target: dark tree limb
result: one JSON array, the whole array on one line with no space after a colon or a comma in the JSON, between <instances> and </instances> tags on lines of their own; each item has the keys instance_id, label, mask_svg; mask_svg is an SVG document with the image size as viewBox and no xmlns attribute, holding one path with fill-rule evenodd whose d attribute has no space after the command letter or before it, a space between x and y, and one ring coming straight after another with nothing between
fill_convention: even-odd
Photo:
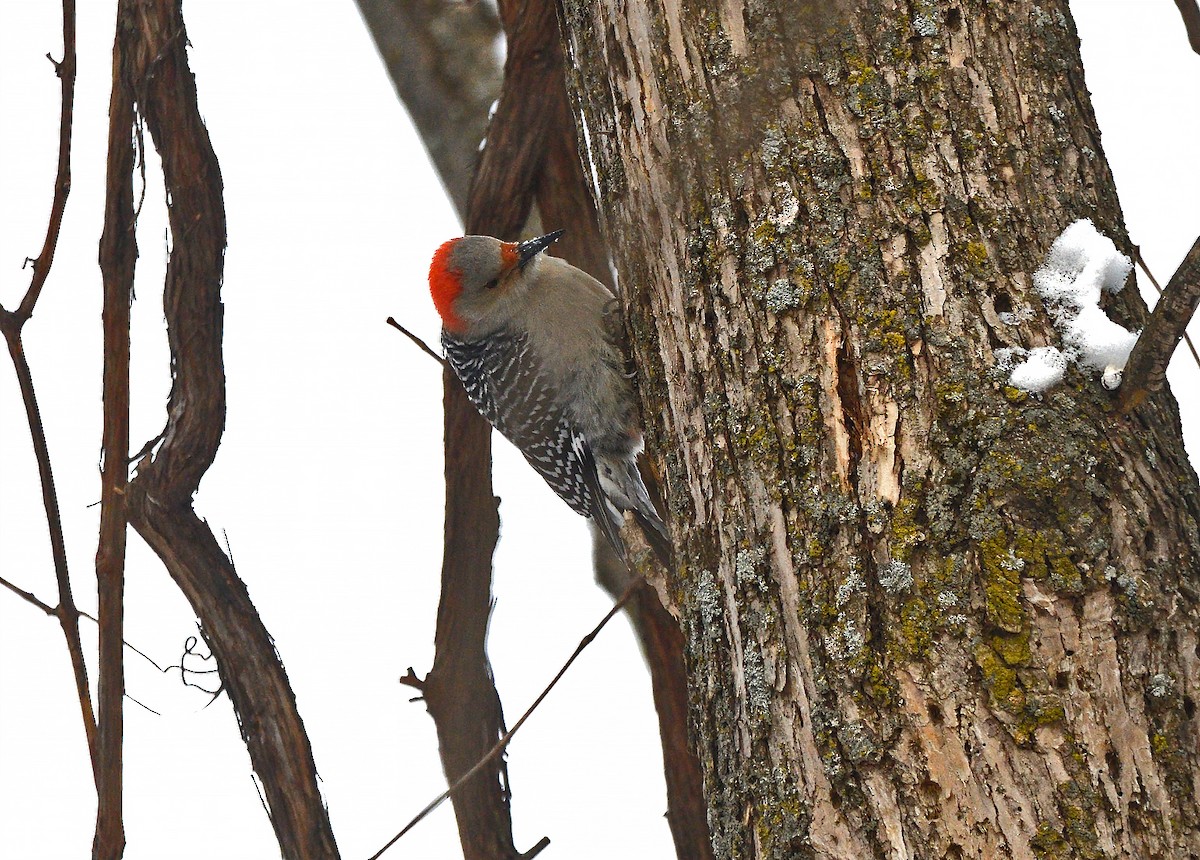
<instances>
[{"instance_id":1,"label":"dark tree limb","mask_svg":"<svg viewBox=\"0 0 1200 860\"><path fill-rule=\"evenodd\" d=\"M123 702L124 689L123 618L124 567L128 521L125 502L128 481L129 423L130 308L137 255L135 205L132 180L136 157L132 136L135 95L128 76L116 74L110 99L105 211L99 258L103 281L103 336L104 340L101 517L96 562L99 628L98 729L99 757L97 822L93 847L93 858L121 858L124 848L122 770ZM114 69L127 69L126 42L118 35L114 40Z\"/></svg>"},{"instance_id":2,"label":"dark tree limb","mask_svg":"<svg viewBox=\"0 0 1200 860\"><path fill-rule=\"evenodd\" d=\"M1197 0L1175 0L1183 19L1190 45L1195 53L1200 54L1200 8L1197 4Z\"/></svg>"},{"instance_id":3,"label":"dark tree limb","mask_svg":"<svg viewBox=\"0 0 1200 860\"><path fill-rule=\"evenodd\" d=\"M1168 364L1200 302L1200 238L1198 238L1164 289L1126 364L1120 389L1120 407L1122 411L1128 411L1140 405L1148 395L1161 389L1165 381Z\"/></svg>"},{"instance_id":4,"label":"dark tree limb","mask_svg":"<svg viewBox=\"0 0 1200 860\"><path fill-rule=\"evenodd\" d=\"M284 858L337 858L338 850L320 793L312 753L288 678L270 637L233 566L207 525L195 514L190 500L215 457L225 422L221 287L226 234L221 172L199 112L195 82L187 62L187 38L179 0L121 0L118 11L115 73L135 99L162 160L172 241L163 299L174 375L166 425L158 451L142 458L125 494L129 521L158 555L195 610L236 713ZM129 240L128 234L113 233L113 239Z\"/></svg>"},{"instance_id":5,"label":"dark tree limb","mask_svg":"<svg viewBox=\"0 0 1200 860\"><path fill-rule=\"evenodd\" d=\"M97 725L100 769L97 780L96 832L91 858L117 860L125 850L125 829L122 823L121 740L124 729L125 665L124 658L126 491L130 445L130 304L133 293L133 272L138 253L133 197L133 94L123 80L114 80L108 111L108 173L104 211L104 229L100 243L100 267L104 282L103 460L100 502L100 533L96 549L97 614L100 619L100 678L96 681L101 723ZM118 36L113 43L113 68L125 68L124 45Z\"/></svg>"},{"instance_id":6,"label":"dark tree limb","mask_svg":"<svg viewBox=\"0 0 1200 860\"><path fill-rule=\"evenodd\" d=\"M24 352L21 329L32 315L52 265L71 184L71 150L76 62L76 12L74 0L63 0L63 60L54 64L62 90L60 117L58 164L46 236L39 256L32 261L33 275L30 284L16 311L9 311L0 305L0 331L4 336L18 381L38 468L59 595L59 605L54 611L62 627L71 661L94 777L99 780L97 753L96 723L78 627L78 613L73 598L56 489L45 432L36 396L31 370Z\"/></svg>"}]
</instances>

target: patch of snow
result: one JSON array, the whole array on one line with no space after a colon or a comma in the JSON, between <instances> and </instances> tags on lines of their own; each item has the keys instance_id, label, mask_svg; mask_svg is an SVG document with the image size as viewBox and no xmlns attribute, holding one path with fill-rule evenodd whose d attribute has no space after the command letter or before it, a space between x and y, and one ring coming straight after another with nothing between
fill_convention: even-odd
<instances>
[{"instance_id":1,"label":"patch of snow","mask_svg":"<svg viewBox=\"0 0 1200 860\"><path fill-rule=\"evenodd\" d=\"M1033 274L1033 285L1045 303L1063 340L1063 348L1043 347L1031 351L1023 362L1012 369L1010 385L1038 393L1061 381L1070 360L1083 369L1102 372L1102 384L1111 389L1119 385L1122 371L1138 336L1112 321L1099 306L1102 292L1116 293L1122 289L1132 269L1132 261L1117 250L1112 240L1098 232L1090 220L1081 219L1068 226L1053 244L1042 267Z\"/></svg>"},{"instance_id":2,"label":"patch of snow","mask_svg":"<svg viewBox=\"0 0 1200 860\"><path fill-rule=\"evenodd\" d=\"M1010 385L1031 392L1042 392L1060 382L1065 375L1068 363L1067 356L1055 347L1042 347L1032 350L1024 360L1012 370L1009 380Z\"/></svg>"}]
</instances>

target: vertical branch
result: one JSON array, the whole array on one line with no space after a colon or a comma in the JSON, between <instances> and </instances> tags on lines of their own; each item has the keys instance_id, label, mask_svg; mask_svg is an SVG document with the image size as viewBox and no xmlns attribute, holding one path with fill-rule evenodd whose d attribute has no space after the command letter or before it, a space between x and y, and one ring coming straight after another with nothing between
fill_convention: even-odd
<instances>
[{"instance_id":1,"label":"vertical branch","mask_svg":"<svg viewBox=\"0 0 1200 860\"><path fill-rule=\"evenodd\" d=\"M98 802L93 858L118 858L123 854L122 749L124 676L123 655L123 603L127 516L125 502L128 479L129 411L130 309L137 253L135 208L132 179L135 162L133 139L135 93L126 74L125 42L119 37L114 40L113 59L114 76L110 100L105 212L99 259L103 280L103 419L100 529L96 557L98 596L99 651Z\"/></svg>"},{"instance_id":2,"label":"vertical branch","mask_svg":"<svg viewBox=\"0 0 1200 860\"><path fill-rule=\"evenodd\" d=\"M32 315L52 265L71 184L70 154L72 137L74 92L76 71L76 13L74 0L63 0L63 60L54 64L61 83L61 100L58 165L47 231L42 250L33 262L33 277L25 295L15 312L0 307L0 325L14 366L26 413L39 474L59 595L59 603L55 611L63 630L71 660L94 775L98 780L96 725L78 627L79 613L74 603L56 490L45 433L35 393L31 370L25 355L22 339L22 327Z\"/></svg>"},{"instance_id":3,"label":"vertical branch","mask_svg":"<svg viewBox=\"0 0 1200 860\"><path fill-rule=\"evenodd\" d=\"M499 523L491 487L490 460L491 429L468 400L452 370L444 373L447 501L441 599L436 632L434 664L424 683L425 699L437 727L444 770L451 784L482 759L503 732L503 717L484 648L491 605L491 559L498 536ZM501 4L509 45L502 95L471 187L465 221L466 231L515 240L529 216L542 160L548 118L540 107L561 74L556 13L551 3L528 3L518 21L510 4ZM508 781L502 781L503 763L496 758L452 797L465 860L500 860L519 856L513 844Z\"/></svg>"}]
</instances>

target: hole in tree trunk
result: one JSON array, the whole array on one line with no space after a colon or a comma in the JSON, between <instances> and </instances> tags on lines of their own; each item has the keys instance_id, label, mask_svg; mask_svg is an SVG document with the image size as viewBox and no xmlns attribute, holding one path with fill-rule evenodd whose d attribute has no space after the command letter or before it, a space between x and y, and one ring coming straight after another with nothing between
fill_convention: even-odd
<instances>
[{"instance_id":1,"label":"hole in tree trunk","mask_svg":"<svg viewBox=\"0 0 1200 860\"><path fill-rule=\"evenodd\" d=\"M918 785L918 791L924 804L928 807L927 814L931 820L935 820L940 817L940 802L942 794L941 786L936 782L927 778Z\"/></svg>"},{"instance_id":2,"label":"hole in tree trunk","mask_svg":"<svg viewBox=\"0 0 1200 860\"><path fill-rule=\"evenodd\" d=\"M1105 754L1105 760L1111 777L1114 783L1118 782L1120 774L1120 761L1115 751L1110 748Z\"/></svg>"}]
</instances>

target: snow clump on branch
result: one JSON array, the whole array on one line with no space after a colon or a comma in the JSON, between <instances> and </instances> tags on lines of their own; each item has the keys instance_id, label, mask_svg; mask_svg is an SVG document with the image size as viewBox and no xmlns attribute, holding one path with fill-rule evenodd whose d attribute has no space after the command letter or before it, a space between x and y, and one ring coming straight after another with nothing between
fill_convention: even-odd
<instances>
[{"instance_id":1,"label":"snow clump on branch","mask_svg":"<svg viewBox=\"0 0 1200 860\"><path fill-rule=\"evenodd\" d=\"M1082 369L1102 372L1102 384L1112 390L1120 384L1121 375L1138 335L1113 322L1099 306L1102 291L1116 294L1122 289L1132 269L1131 259L1117 250L1112 240L1097 231L1090 219L1081 219L1068 226L1052 245L1045 262L1033 275L1034 287L1042 298L1062 338L1063 348L1043 347L1030 351L1021 363L1012 368L1009 384L1033 392L1041 392L1061 381L1070 362L1075 362Z\"/></svg>"}]
</instances>

